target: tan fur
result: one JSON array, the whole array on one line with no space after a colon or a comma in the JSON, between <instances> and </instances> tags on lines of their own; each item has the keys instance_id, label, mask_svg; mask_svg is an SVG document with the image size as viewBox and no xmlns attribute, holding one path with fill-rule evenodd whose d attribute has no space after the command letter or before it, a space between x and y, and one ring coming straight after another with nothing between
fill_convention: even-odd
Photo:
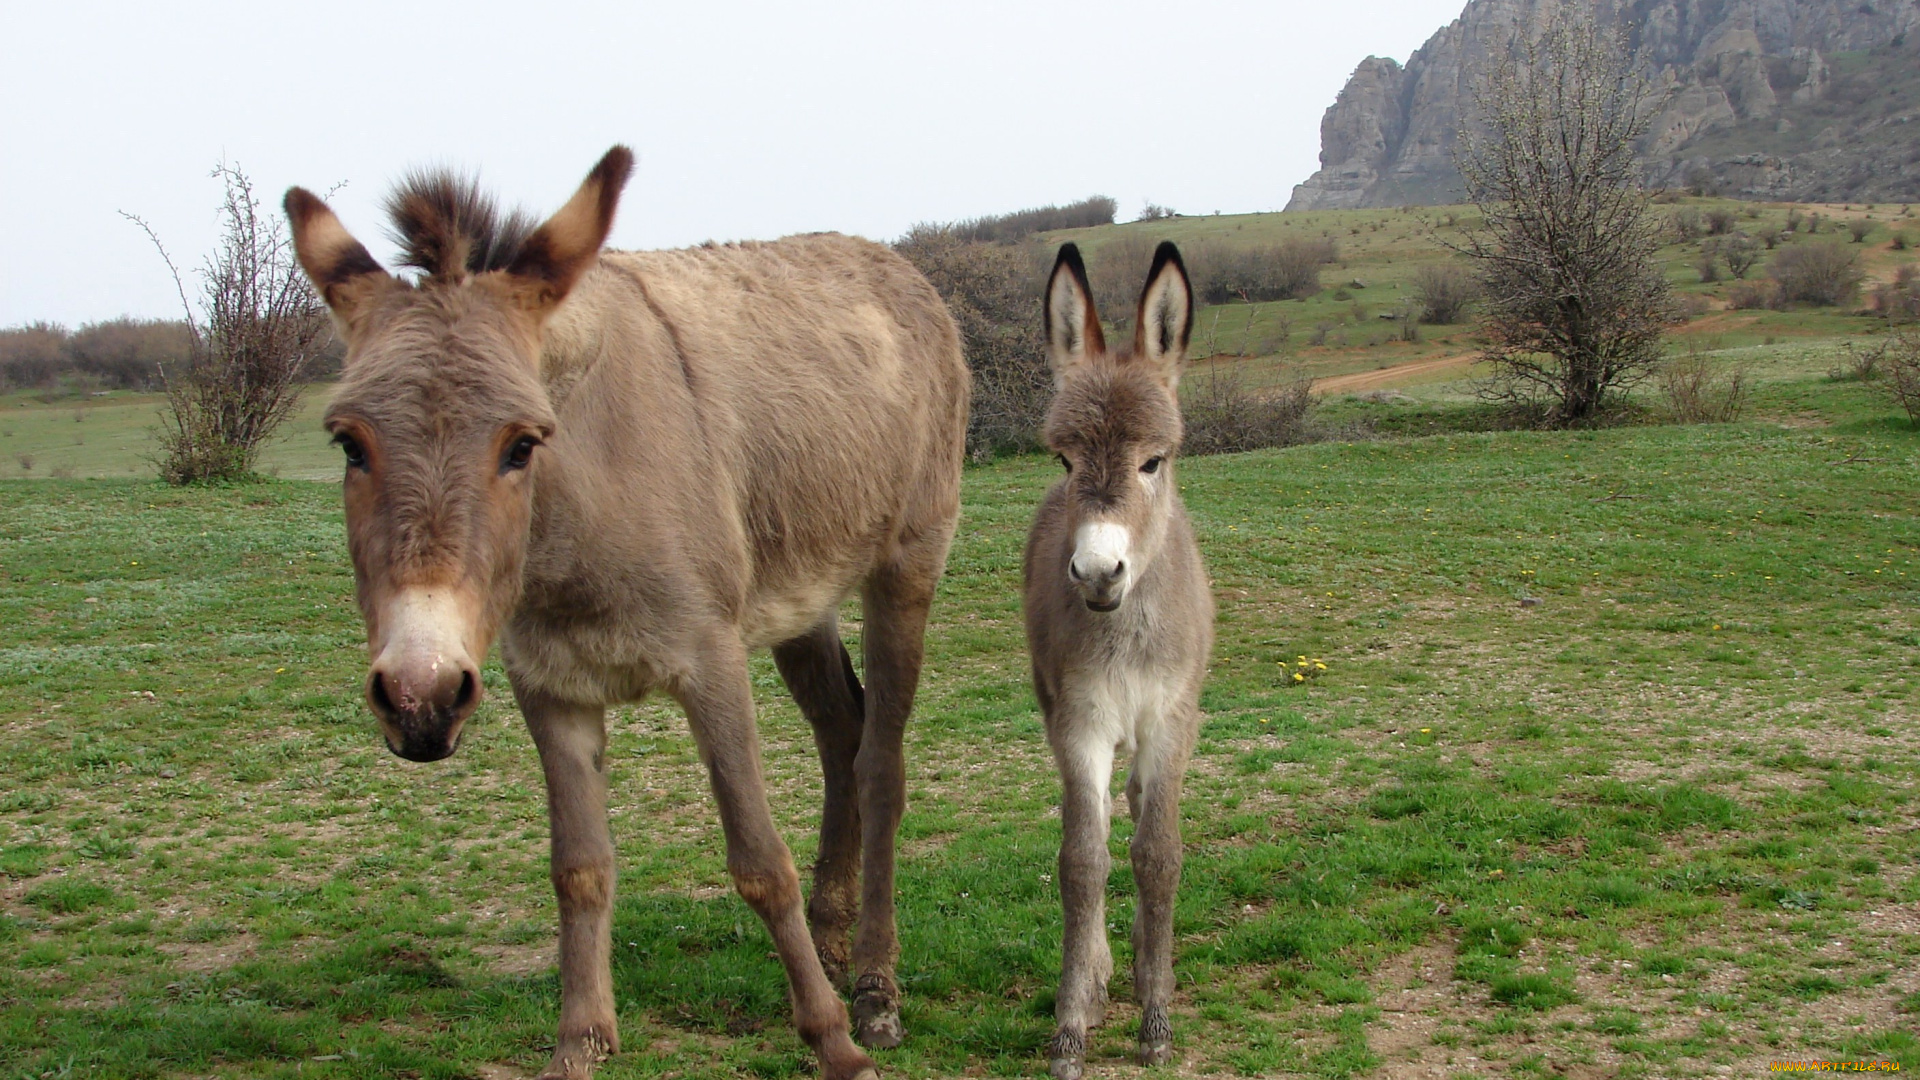
<instances>
[{"instance_id":1,"label":"tan fur","mask_svg":"<svg viewBox=\"0 0 1920 1080\"><path fill-rule=\"evenodd\" d=\"M1126 793L1136 826L1131 855L1139 901L1133 930L1135 995L1143 1010L1138 1053L1146 1065L1168 1061L1172 1047L1167 1011L1172 989L1172 907L1182 862L1178 805L1184 771L1199 729L1199 692L1213 638L1213 603L1196 541L1179 496L1173 461L1182 432L1175 388L1191 324L1191 293L1176 251L1164 243L1138 307L1134 348L1106 352L1077 249L1064 247L1047 291L1048 347L1059 387L1044 427L1044 439L1066 464L1069 472L1046 493L1029 535L1025 558L1023 602L1034 684L1063 786L1060 879L1064 912L1064 950L1049 1068L1057 1080L1078 1080L1083 1075L1087 1028L1103 1020L1112 961L1104 920L1111 777L1116 750L1133 755Z\"/></svg>"},{"instance_id":2,"label":"tan fur","mask_svg":"<svg viewBox=\"0 0 1920 1080\"><path fill-rule=\"evenodd\" d=\"M929 284L887 248L834 234L670 252L598 254L630 158L617 148L557 215L525 237L428 235L407 238L430 274L414 285L355 263L333 214L289 194L300 258L348 334L349 359L327 423L365 455L365 469L349 468L345 492L351 554L376 656L383 597L426 580L469 596L474 625L448 630L447 649L482 657L495 634L546 771L561 918L562 1036L547 1075L576 1075L617 1041L608 966L612 849L606 826L605 707L663 689L683 703L717 797L735 884L770 928L794 993L795 1022L834 1079L871 1075L872 1062L847 1039L847 1014L820 966L822 954L860 977L863 1038L897 1039L896 934L892 917L893 836L905 800L900 738L917 683L926 615L956 520L968 383L955 328ZM789 853L773 827L760 774L746 654L769 645L815 732L826 774L826 807L810 935ZM496 218L459 184L426 177L395 199L428 232ZM453 750L437 741L472 703L448 700L400 720L408 740L394 749L425 759ZM864 599L867 687L860 686L834 628L837 605L857 589ZM376 710L393 699L378 669L369 678ZM540 442L524 469L506 461L528 439Z\"/></svg>"}]
</instances>

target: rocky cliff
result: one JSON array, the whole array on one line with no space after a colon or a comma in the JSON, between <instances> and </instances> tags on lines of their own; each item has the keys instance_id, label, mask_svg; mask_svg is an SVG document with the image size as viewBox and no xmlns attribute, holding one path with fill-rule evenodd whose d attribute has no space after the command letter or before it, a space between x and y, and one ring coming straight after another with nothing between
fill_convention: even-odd
<instances>
[{"instance_id":1,"label":"rocky cliff","mask_svg":"<svg viewBox=\"0 0 1920 1080\"><path fill-rule=\"evenodd\" d=\"M1920 0L1591 0L1598 19L1627 26L1634 53L1672 94L1641 149L1650 186L1700 188L1742 197L1811 201L1920 201ZM1451 154L1464 109L1470 102L1469 80L1494 48L1504 47L1518 29L1540 26L1556 0L1469 0L1460 18L1436 32L1405 64L1373 57L1363 60L1322 121L1321 169L1294 189L1288 211L1453 202L1462 197Z\"/></svg>"}]
</instances>

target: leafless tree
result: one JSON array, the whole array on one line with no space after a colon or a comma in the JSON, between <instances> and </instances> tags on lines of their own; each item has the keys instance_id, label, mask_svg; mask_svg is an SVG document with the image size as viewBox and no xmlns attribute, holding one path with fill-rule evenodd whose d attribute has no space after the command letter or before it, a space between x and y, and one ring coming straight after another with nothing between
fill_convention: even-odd
<instances>
[{"instance_id":1,"label":"leafless tree","mask_svg":"<svg viewBox=\"0 0 1920 1080\"><path fill-rule=\"evenodd\" d=\"M1611 397L1652 375L1662 359L1661 337L1671 309L1670 290L1656 260L1660 226L1649 213L1650 197L1640 184L1636 147L1657 107L1650 83L1631 61L1624 32L1604 31L1569 5L1551 14L1541 34L1521 33L1480 72L1455 157L1469 197L1484 215L1485 225L1468 233L1459 250L1474 260L1482 289L1484 351L1495 372L1483 388L1488 399L1520 408L1553 426L1580 426L1599 419Z\"/></svg>"},{"instance_id":2,"label":"leafless tree","mask_svg":"<svg viewBox=\"0 0 1920 1080\"><path fill-rule=\"evenodd\" d=\"M304 370L328 343L329 330L324 311L293 259L289 238L279 217L263 210L248 176L238 166L223 163L210 174L223 185L219 241L202 266L200 304L191 303L180 271L148 222L122 212L148 235L172 274L186 318L190 344L185 360L159 369L168 404L162 418L158 464L163 480L176 484L239 479L251 473L266 439L297 407Z\"/></svg>"}]
</instances>

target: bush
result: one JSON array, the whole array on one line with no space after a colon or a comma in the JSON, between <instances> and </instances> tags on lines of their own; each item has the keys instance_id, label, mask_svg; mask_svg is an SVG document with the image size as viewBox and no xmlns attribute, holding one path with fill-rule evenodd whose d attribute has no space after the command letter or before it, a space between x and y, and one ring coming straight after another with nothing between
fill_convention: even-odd
<instances>
[{"instance_id":1,"label":"bush","mask_svg":"<svg viewBox=\"0 0 1920 1080\"><path fill-rule=\"evenodd\" d=\"M1912 322L1920 319L1920 266L1908 262L1897 269L1892 282L1878 286L1873 292L1870 301L1871 310L1892 322Z\"/></svg>"},{"instance_id":2,"label":"bush","mask_svg":"<svg viewBox=\"0 0 1920 1080\"><path fill-rule=\"evenodd\" d=\"M1857 254L1837 242L1797 244L1777 251L1768 265L1768 273L1779 286L1779 299L1784 302L1800 301L1825 306L1844 304L1854 296L1863 276L1858 264Z\"/></svg>"},{"instance_id":3,"label":"bush","mask_svg":"<svg viewBox=\"0 0 1920 1080\"><path fill-rule=\"evenodd\" d=\"M1477 294L1477 285L1472 275L1466 268L1453 263L1443 263L1421 267L1414 273L1413 294L1419 305L1418 321L1436 325L1451 325L1457 322Z\"/></svg>"},{"instance_id":4,"label":"bush","mask_svg":"<svg viewBox=\"0 0 1920 1080\"><path fill-rule=\"evenodd\" d=\"M922 225L915 228L945 228L963 242L1010 243L1023 240L1036 233L1063 229L1082 228L1114 223L1118 202L1107 196L1094 196L1062 207L1051 205L972 219L945 226Z\"/></svg>"},{"instance_id":5,"label":"bush","mask_svg":"<svg viewBox=\"0 0 1920 1080\"><path fill-rule=\"evenodd\" d=\"M1167 207L1158 205L1147 201L1135 221L1154 221L1168 219L1178 216L1175 211Z\"/></svg>"},{"instance_id":6,"label":"bush","mask_svg":"<svg viewBox=\"0 0 1920 1080\"><path fill-rule=\"evenodd\" d=\"M1251 302L1274 301L1310 296L1320 291L1319 268L1338 259L1332 240L1318 239L1289 239L1273 245L1239 246L1220 241L1199 241L1182 249L1197 298L1204 304L1220 304L1235 299Z\"/></svg>"},{"instance_id":7,"label":"bush","mask_svg":"<svg viewBox=\"0 0 1920 1080\"><path fill-rule=\"evenodd\" d=\"M1717 252L1734 278L1743 280L1759 257L1760 245L1744 232L1735 232L1723 238L1717 246Z\"/></svg>"},{"instance_id":8,"label":"bush","mask_svg":"<svg viewBox=\"0 0 1920 1080\"><path fill-rule=\"evenodd\" d=\"M46 322L37 322L22 327L0 330L0 380L9 387L23 388L50 385L71 363L67 351L69 333L64 327Z\"/></svg>"},{"instance_id":9,"label":"bush","mask_svg":"<svg viewBox=\"0 0 1920 1080\"><path fill-rule=\"evenodd\" d=\"M1670 216L1670 222L1677 239L1682 243L1694 241L1705 233L1705 225L1700 211L1693 208L1684 208L1674 211Z\"/></svg>"},{"instance_id":10,"label":"bush","mask_svg":"<svg viewBox=\"0 0 1920 1080\"><path fill-rule=\"evenodd\" d=\"M1880 383L1884 392L1905 411L1914 426L1920 427L1920 331L1909 328L1897 332L1882 346L1884 377Z\"/></svg>"},{"instance_id":11,"label":"bush","mask_svg":"<svg viewBox=\"0 0 1920 1080\"><path fill-rule=\"evenodd\" d=\"M1730 288L1727 295L1729 307L1735 310L1752 310L1776 307L1779 291L1775 283L1769 280L1762 281L1741 281Z\"/></svg>"},{"instance_id":12,"label":"bush","mask_svg":"<svg viewBox=\"0 0 1920 1080\"><path fill-rule=\"evenodd\" d=\"M1671 415L1677 423L1726 423L1737 419L1743 409L1749 388L1745 372L1739 368L1719 369L1704 355L1694 350L1669 361L1660 371L1660 382Z\"/></svg>"},{"instance_id":13,"label":"bush","mask_svg":"<svg viewBox=\"0 0 1920 1080\"><path fill-rule=\"evenodd\" d=\"M1874 222L1864 219L1856 219L1848 223L1848 231L1853 242L1858 243L1863 241L1874 230Z\"/></svg>"},{"instance_id":14,"label":"bush","mask_svg":"<svg viewBox=\"0 0 1920 1080\"><path fill-rule=\"evenodd\" d=\"M1052 393L1052 380L1046 364L1040 301L1045 272L1044 253L1030 247L967 241L951 227L919 225L893 246L926 277L946 303L958 327L972 379L971 410L967 434L967 452L978 461L998 453L1038 448L1037 434Z\"/></svg>"},{"instance_id":15,"label":"bush","mask_svg":"<svg viewBox=\"0 0 1920 1080\"><path fill-rule=\"evenodd\" d=\"M1903 232L1896 232L1891 239L1889 246L1891 250L1899 251L1906 250L1909 245L1908 236Z\"/></svg>"},{"instance_id":16,"label":"bush","mask_svg":"<svg viewBox=\"0 0 1920 1080\"><path fill-rule=\"evenodd\" d=\"M1706 212L1705 216L1707 232L1711 235L1717 236L1729 233L1733 228L1737 220L1737 215L1732 209L1716 208Z\"/></svg>"},{"instance_id":17,"label":"bush","mask_svg":"<svg viewBox=\"0 0 1920 1080\"><path fill-rule=\"evenodd\" d=\"M1183 452L1192 455L1227 453L1298 444L1311 440L1310 415L1317 399L1312 395L1312 380L1302 375L1275 387L1259 391L1247 385L1244 363L1238 359L1201 365L1187 378L1182 410L1186 430Z\"/></svg>"},{"instance_id":18,"label":"bush","mask_svg":"<svg viewBox=\"0 0 1920 1080\"><path fill-rule=\"evenodd\" d=\"M1695 267L1702 283L1711 283L1717 281L1719 276L1718 272L1719 258L1717 244L1709 241L1703 243Z\"/></svg>"}]
</instances>

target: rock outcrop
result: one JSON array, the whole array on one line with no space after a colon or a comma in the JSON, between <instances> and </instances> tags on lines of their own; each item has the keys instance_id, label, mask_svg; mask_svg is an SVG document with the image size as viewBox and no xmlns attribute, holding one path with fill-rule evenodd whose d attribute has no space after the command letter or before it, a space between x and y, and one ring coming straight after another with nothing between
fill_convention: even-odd
<instances>
[{"instance_id":1,"label":"rock outcrop","mask_svg":"<svg viewBox=\"0 0 1920 1080\"><path fill-rule=\"evenodd\" d=\"M1920 0L1591 0L1602 23L1627 25L1636 56L1671 93L1641 150L1648 184L1765 199L1835 201L1920 201ZM1470 81L1495 48L1504 48L1518 30L1540 27L1558 0L1469 0L1460 17L1438 31L1404 64L1371 56L1362 62L1322 120L1321 169L1294 189L1288 211L1444 203L1461 200L1460 180L1452 159L1455 138L1471 101Z\"/></svg>"}]
</instances>

